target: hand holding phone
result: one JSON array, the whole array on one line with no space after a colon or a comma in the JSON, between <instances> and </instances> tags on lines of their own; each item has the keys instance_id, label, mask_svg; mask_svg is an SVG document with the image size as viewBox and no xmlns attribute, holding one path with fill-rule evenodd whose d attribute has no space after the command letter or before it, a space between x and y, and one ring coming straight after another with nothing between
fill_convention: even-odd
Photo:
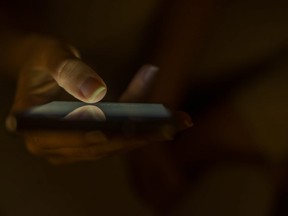
<instances>
[{"instance_id":1,"label":"hand holding phone","mask_svg":"<svg viewBox=\"0 0 288 216\"><path fill-rule=\"evenodd\" d=\"M183 113L173 113L161 104L119 103L106 103L86 104L82 102L72 102L56 101L40 106L36 106L24 111L16 113L11 121L14 121L14 127L19 133L29 134L27 141L27 147L34 154L49 158L50 162L55 163L69 163L80 160L94 160L109 154L138 147L146 144L171 140L178 130L189 127L189 116Z\"/></svg>"},{"instance_id":2,"label":"hand holding phone","mask_svg":"<svg viewBox=\"0 0 288 216\"><path fill-rule=\"evenodd\" d=\"M105 134L128 136L145 135L160 135L164 130L166 134L169 130L169 133L172 138L177 129L176 120L174 114L162 104L136 103L107 103L100 102L92 104L88 104L80 102L55 101L50 103L38 106L19 112L15 113L10 121L10 127L19 132L52 131L50 132L61 131L71 132L76 131L100 131Z\"/></svg>"},{"instance_id":3,"label":"hand holding phone","mask_svg":"<svg viewBox=\"0 0 288 216\"><path fill-rule=\"evenodd\" d=\"M31 108L55 100L72 100L65 91L69 93L73 96L83 101L90 102L95 102L101 99L104 95L105 91L99 92L102 94L95 95L90 81L85 83L84 88L80 88L84 82L84 77L90 75L98 80L100 84L98 87L105 86L102 81L92 69L79 59L79 55L71 47L64 45L58 41L44 39L36 37L35 41L32 41L33 49L29 50L29 55L19 74L18 83L15 100L11 113L23 114ZM43 157L52 163L57 164L68 163L85 160L93 160L120 151L126 150L158 140L163 140L163 137L141 135L137 133L132 136L123 136L123 133L114 133L118 130L105 130L106 134L98 130L83 130L84 126L79 130L66 130L62 129L56 130L41 130L29 129L25 126L20 126L24 121L17 117L15 122L12 118L8 118L8 127L19 130L25 140L27 149L34 155ZM145 65L136 74L124 93L120 98L121 101L140 101L149 89L157 68L150 65ZM74 119L79 117L79 109L64 116L64 119ZM64 128L60 120L52 126ZM92 108L92 112L84 114L90 116L96 114ZM89 96L92 91L93 95L87 99L82 96ZM92 107L87 107L83 109L89 110ZM82 77L78 79L78 75ZM48 124L41 124L47 126ZM73 126L74 124L67 124ZM108 131L110 135L107 135Z\"/></svg>"}]
</instances>

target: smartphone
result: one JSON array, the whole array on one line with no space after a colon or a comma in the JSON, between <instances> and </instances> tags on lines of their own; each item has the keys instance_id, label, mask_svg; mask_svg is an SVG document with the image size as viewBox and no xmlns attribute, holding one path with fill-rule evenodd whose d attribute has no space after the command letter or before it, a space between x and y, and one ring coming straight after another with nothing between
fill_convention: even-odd
<instances>
[{"instance_id":1,"label":"smartphone","mask_svg":"<svg viewBox=\"0 0 288 216\"><path fill-rule=\"evenodd\" d=\"M14 130L19 132L23 131L48 130L57 131L61 130L72 131L88 131L99 130L107 133L136 134L157 133L164 130L168 130L173 134L175 131L175 119L173 113L162 104L136 103L120 103L100 102L92 104L88 104L81 102L54 101L50 103L34 107L22 112L16 113L13 118Z\"/></svg>"}]
</instances>

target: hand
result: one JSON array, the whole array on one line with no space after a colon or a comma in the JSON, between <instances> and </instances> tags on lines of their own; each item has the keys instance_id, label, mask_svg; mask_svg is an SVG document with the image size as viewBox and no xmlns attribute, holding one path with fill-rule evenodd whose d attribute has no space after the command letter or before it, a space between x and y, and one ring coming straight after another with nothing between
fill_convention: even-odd
<instances>
[{"instance_id":1,"label":"hand","mask_svg":"<svg viewBox=\"0 0 288 216\"><path fill-rule=\"evenodd\" d=\"M78 52L72 47L63 44L58 41L48 38L36 37L31 39L32 41L26 57L24 65L22 65L18 78L18 83L15 100L14 104L12 108L12 112L18 111L32 106L46 103L53 100L61 99L67 96L66 92L78 99L88 103L100 101L105 96L107 87L102 79L87 65L81 61Z\"/></svg>"},{"instance_id":2,"label":"hand","mask_svg":"<svg viewBox=\"0 0 288 216\"><path fill-rule=\"evenodd\" d=\"M89 67L80 60L78 54L71 47L65 46L56 41L44 40L37 43L31 53L20 73L17 91L14 104L11 113L54 100L61 100L66 91L76 98L85 102L96 102L102 99L106 92L106 86L102 79ZM94 160L113 153L138 147L147 144L151 142L167 140L171 139L171 135L165 132L156 137L106 137L101 131L85 132L59 132L40 131L23 134L26 141L26 147L34 155L43 157L53 164L63 164L86 160ZM144 97L152 82L158 68L148 65L144 65L138 72L131 82L127 89L120 98L121 101L136 101ZM181 114L184 126L186 127L184 118L188 118L185 114Z\"/></svg>"}]
</instances>

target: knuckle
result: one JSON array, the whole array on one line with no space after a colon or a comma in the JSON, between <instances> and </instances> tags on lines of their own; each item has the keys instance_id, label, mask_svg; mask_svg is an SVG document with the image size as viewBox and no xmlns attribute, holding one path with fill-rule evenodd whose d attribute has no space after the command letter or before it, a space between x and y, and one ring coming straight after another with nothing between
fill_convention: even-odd
<instances>
[{"instance_id":1,"label":"knuckle","mask_svg":"<svg viewBox=\"0 0 288 216\"><path fill-rule=\"evenodd\" d=\"M60 64L59 69L58 67L57 72L54 76L54 77L57 82L59 86L64 87L66 82L67 82L67 78L68 80L70 76L69 77L69 72L71 71L67 70L66 69L67 65L70 64L71 64L71 60L69 59L70 60L66 60Z\"/></svg>"},{"instance_id":2,"label":"knuckle","mask_svg":"<svg viewBox=\"0 0 288 216\"><path fill-rule=\"evenodd\" d=\"M82 66L81 61L77 59L71 59L71 58L64 61L63 61L58 70L58 77L59 81L65 81L67 79L73 79L77 78L77 74L79 77L79 73L82 71L78 69L80 68L78 67Z\"/></svg>"}]
</instances>

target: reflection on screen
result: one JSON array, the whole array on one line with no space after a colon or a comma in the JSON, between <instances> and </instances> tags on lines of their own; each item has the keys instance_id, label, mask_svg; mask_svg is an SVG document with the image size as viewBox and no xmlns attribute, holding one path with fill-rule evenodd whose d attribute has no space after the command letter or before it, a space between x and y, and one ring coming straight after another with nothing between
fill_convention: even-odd
<instances>
[{"instance_id":1,"label":"reflection on screen","mask_svg":"<svg viewBox=\"0 0 288 216\"><path fill-rule=\"evenodd\" d=\"M98 121L105 121L106 119L105 115L101 109L96 106L92 105L84 105L84 106L77 108L65 116L64 119L71 120L79 120L83 119L84 120L88 119Z\"/></svg>"},{"instance_id":2,"label":"reflection on screen","mask_svg":"<svg viewBox=\"0 0 288 216\"><path fill-rule=\"evenodd\" d=\"M40 106L30 109L27 114L32 115L36 117L57 118L72 119L84 120L91 119L99 121L112 120L135 119L149 119L166 118L170 116L170 112L161 104L151 104L129 103L102 103L88 104L81 102L73 102L56 101Z\"/></svg>"}]
</instances>

